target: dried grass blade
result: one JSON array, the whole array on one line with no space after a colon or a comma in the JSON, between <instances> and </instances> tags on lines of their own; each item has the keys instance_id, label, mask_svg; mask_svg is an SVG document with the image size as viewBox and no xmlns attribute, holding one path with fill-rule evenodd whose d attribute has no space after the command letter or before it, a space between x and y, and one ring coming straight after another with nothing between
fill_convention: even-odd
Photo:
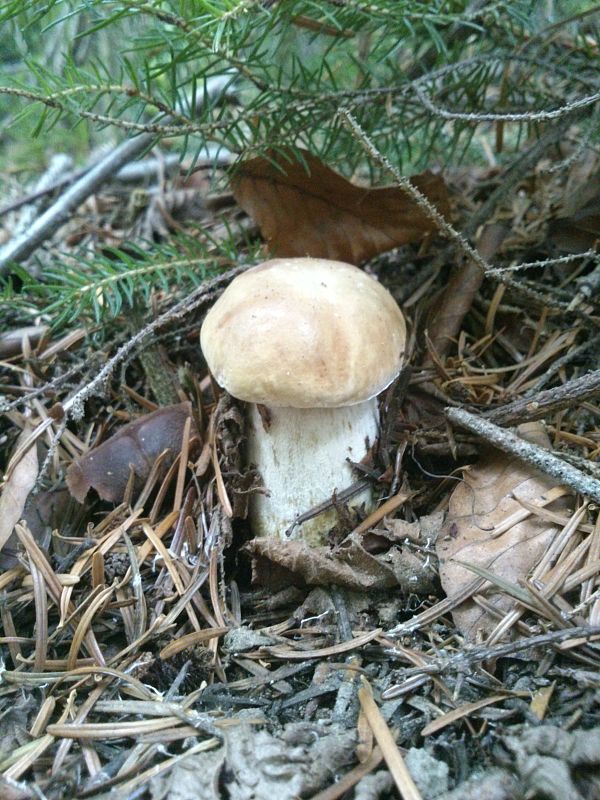
<instances>
[{"instance_id":1,"label":"dried grass blade","mask_svg":"<svg viewBox=\"0 0 600 800\"><path fill-rule=\"evenodd\" d=\"M99 552L104 556L109 553L121 537L122 533L132 527L142 512L141 508L129 514L131 515L115 529L106 534L99 540L95 546L86 551L82 557L76 561L71 570L71 575L81 578L91 568L94 555ZM58 626L65 625L64 621L71 607L72 587L64 587L61 599L61 619ZM104 663L103 659L98 663Z\"/></svg>"},{"instance_id":2,"label":"dried grass blade","mask_svg":"<svg viewBox=\"0 0 600 800\"><path fill-rule=\"evenodd\" d=\"M154 525L158 516L159 516L164 500L173 479L178 469L179 462L177 458L170 466L163 480L157 493L149 515L149 520L150 524Z\"/></svg>"},{"instance_id":3,"label":"dried grass blade","mask_svg":"<svg viewBox=\"0 0 600 800\"><path fill-rule=\"evenodd\" d=\"M8 764L12 762L12 766L5 769L2 773L3 778L10 780L18 780L43 754L55 741L55 737L46 733L40 738L32 741L18 748L0 765L0 769L4 769L4 764Z\"/></svg>"},{"instance_id":4,"label":"dried grass blade","mask_svg":"<svg viewBox=\"0 0 600 800\"><path fill-rule=\"evenodd\" d=\"M56 698L52 696L46 698L40 707L30 730L30 735L32 738L36 738L42 735L55 708L56 704Z\"/></svg>"},{"instance_id":5,"label":"dried grass blade","mask_svg":"<svg viewBox=\"0 0 600 800\"><path fill-rule=\"evenodd\" d=\"M527 591L516 585L498 576L490 570L479 565L466 562L456 559L457 563L484 579L520 603L531 608L539 614L542 610L532 600L531 596Z\"/></svg>"},{"instance_id":6,"label":"dried grass blade","mask_svg":"<svg viewBox=\"0 0 600 800\"><path fill-rule=\"evenodd\" d=\"M159 524L152 528L156 537L161 540L172 527L176 521L178 516L176 512L170 512ZM147 541L138 548L138 563L140 567L153 551L153 542Z\"/></svg>"},{"instance_id":7,"label":"dried grass blade","mask_svg":"<svg viewBox=\"0 0 600 800\"><path fill-rule=\"evenodd\" d=\"M390 498L370 514L351 532L357 534L365 533L368 529L379 522L388 514L395 510L412 497L414 493L404 491L400 491L394 496Z\"/></svg>"},{"instance_id":8,"label":"dried grass blade","mask_svg":"<svg viewBox=\"0 0 600 800\"><path fill-rule=\"evenodd\" d=\"M115 587L112 585L100 591L97 596L84 613L81 618L74 633L69 652L67 667L70 670L74 669L77 661L77 655L86 636L91 630L91 624L93 619L96 614L108 601L113 592Z\"/></svg>"},{"instance_id":9,"label":"dried grass blade","mask_svg":"<svg viewBox=\"0 0 600 800\"><path fill-rule=\"evenodd\" d=\"M572 494L571 490L563 486L559 486L552 488L534 502L527 502L520 499L517 495L513 495L515 500L523 506L523 509L515 512L507 517L489 533L492 538L499 536L537 512L561 497Z\"/></svg>"},{"instance_id":10,"label":"dried grass blade","mask_svg":"<svg viewBox=\"0 0 600 800\"><path fill-rule=\"evenodd\" d=\"M211 551L209 563L209 590L213 609L216 621L220 627L225 627L226 623L221 604L221 600L218 583L218 575L219 551L215 546Z\"/></svg>"},{"instance_id":11,"label":"dried grass blade","mask_svg":"<svg viewBox=\"0 0 600 800\"><path fill-rule=\"evenodd\" d=\"M428 609L414 616L410 619L396 626L386 633L390 636L395 636L414 631L434 621L462 603L469 598L475 593L481 590L485 583L483 579L478 578L471 583L467 585L459 592L438 602Z\"/></svg>"},{"instance_id":12,"label":"dried grass blade","mask_svg":"<svg viewBox=\"0 0 600 800\"><path fill-rule=\"evenodd\" d=\"M0 643L7 644L11 658L15 667L19 666L19 660L22 656L20 645L20 637L18 637L11 612L3 603L0 609L0 618L2 622L3 631L6 635L0 638Z\"/></svg>"},{"instance_id":13,"label":"dried grass blade","mask_svg":"<svg viewBox=\"0 0 600 800\"><path fill-rule=\"evenodd\" d=\"M3 777L10 780L16 780L34 765L37 760L55 741L55 737L48 732L39 739L28 743L14 752L8 759L15 762L3 773ZM73 699L73 693L71 693L63 711L59 719L59 724L62 724L71 711ZM18 753L18 757L15 761L14 758Z\"/></svg>"},{"instance_id":14,"label":"dried grass blade","mask_svg":"<svg viewBox=\"0 0 600 800\"><path fill-rule=\"evenodd\" d=\"M153 463L144 485L134 505L134 510L143 509L146 503L148 498L152 492L159 477L163 462L169 457L171 453L170 449L165 449L157 456Z\"/></svg>"},{"instance_id":15,"label":"dried grass blade","mask_svg":"<svg viewBox=\"0 0 600 800\"><path fill-rule=\"evenodd\" d=\"M151 624L150 626L140 638L130 643L107 662L108 666L121 663L124 658L132 651L138 651L142 644L153 636L157 631L162 629L165 619L164 615L159 615Z\"/></svg>"},{"instance_id":16,"label":"dried grass blade","mask_svg":"<svg viewBox=\"0 0 600 800\"><path fill-rule=\"evenodd\" d=\"M0 591L4 590L13 581L17 579L25 573L25 569L21 566L18 566L5 571L0 576Z\"/></svg>"},{"instance_id":17,"label":"dried grass blade","mask_svg":"<svg viewBox=\"0 0 600 800\"><path fill-rule=\"evenodd\" d=\"M123 539L125 543L130 561L131 577L131 585L136 603L136 609L134 615L134 640L141 638L145 630L147 622L147 612L146 601L143 590L142 580L135 549L127 533L123 531Z\"/></svg>"},{"instance_id":18,"label":"dried grass blade","mask_svg":"<svg viewBox=\"0 0 600 800\"><path fill-rule=\"evenodd\" d=\"M597 515L592 535L592 539L588 553L588 564L600 561L600 514ZM588 600L594 592L596 582L591 575L582 585L580 599L582 603Z\"/></svg>"},{"instance_id":19,"label":"dried grass blade","mask_svg":"<svg viewBox=\"0 0 600 800\"><path fill-rule=\"evenodd\" d=\"M30 562L33 562L43 576L47 589L58 608L61 603L61 598L63 588L55 573L44 554L35 541L31 533L26 525L19 524L14 528L17 534L28 555ZM85 640L91 655L96 659L99 664L104 664L104 658L98 644L92 631L89 632ZM70 591L72 587L66 587L64 591Z\"/></svg>"},{"instance_id":20,"label":"dried grass blade","mask_svg":"<svg viewBox=\"0 0 600 800\"><path fill-rule=\"evenodd\" d=\"M536 568L533 577L537 578L545 573L549 569L551 564L557 559L563 551L565 547L577 530L583 517L587 513L588 504L584 503L571 517L561 531L556 537Z\"/></svg>"},{"instance_id":21,"label":"dried grass blade","mask_svg":"<svg viewBox=\"0 0 600 800\"><path fill-rule=\"evenodd\" d=\"M78 710L74 718L74 723L79 723L83 722L111 681L105 677L93 690ZM56 775L61 769L65 759L73 743L73 739L65 739L63 738L59 745L55 755L52 767L51 774Z\"/></svg>"},{"instance_id":22,"label":"dried grass blade","mask_svg":"<svg viewBox=\"0 0 600 800\"><path fill-rule=\"evenodd\" d=\"M216 438L216 408L211 416L208 434L208 438L211 448L211 453L219 500L227 517L233 517L233 510L226 489L223 479L220 467L217 449Z\"/></svg>"},{"instance_id":23,"label":"dried grass blade","mask_svg":"<svg viewBox=\"0 0 600 800\"><path fill-rule=\"evenodd\" d=\"M42 575L44 579L49 592L56 605L59 605L62 588L61 584L46 557L39 547L26 524L19 524L14 528L30 560L37 568Z\"/></svg>"},{"instance_id":24,"label":"dried grass blade","mask_svg":"<svg viewBox=\"0 0 600 800\"><path fill-rule=\"evenodd\" d=\"M403 800L422 800L422 796L414 782L408 770L396 743L388 726L373 698L372 691L369 683L363 675L358 695L361 707L373 731L376 740L381 750L387 765Z\"/></svg>"}]
</instances>

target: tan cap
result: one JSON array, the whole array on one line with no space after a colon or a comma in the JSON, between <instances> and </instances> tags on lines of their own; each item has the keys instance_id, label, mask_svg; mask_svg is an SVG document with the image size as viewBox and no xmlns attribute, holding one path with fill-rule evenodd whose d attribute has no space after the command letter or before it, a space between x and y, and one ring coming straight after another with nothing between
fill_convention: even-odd
<instances>
[{"instance_id":1,"label":"tan cap","mask_svg":"<svg viewBox=\"0 0 600 800\"><path fill-rule=\"evenodd\" d=\"M402 313L390 293L375 280L356 267L337 261L308 258L289 258L266 261L235 278L207 315L201 331L201 346L207 363L217 382L232 395L241 400L273 406L304 408L345 406L362 402L376 395L390 384L399 371L405 346L406 328Z\"/></svg>"}]
</instances>

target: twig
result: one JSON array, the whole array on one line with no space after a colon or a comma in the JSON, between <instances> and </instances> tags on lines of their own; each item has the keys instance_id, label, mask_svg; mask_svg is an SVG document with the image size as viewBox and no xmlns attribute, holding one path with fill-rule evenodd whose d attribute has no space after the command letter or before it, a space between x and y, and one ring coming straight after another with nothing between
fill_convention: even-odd
<instances>
[{"instance_id":1,"label":"twig","mask_svg":"<svg viewBox=\"0 0 600 800\"><path fill-rule=\"evenodd\" d=\"M39 217L24 234L7 243L0 251L0 276L10 274L11 263L19 263L25 260L62 225L68 220L70 216L101 184L154 145L163 135L185 134L185 130L176 128L172 131L172 118L167 117L138 135L124 141L82 175L46 212ZM201 102L214 102L221 97L226 96L232 82L232 75L217 76L208 79L205 93Z\"/></svg>"},{"instance_id":2,"label":"twig","mask_svg":"<svg viewBox=\"0 0 600 800\"><path fill-rule=\"evenodd\" d=\"M529 464L535 468L557 479L560 483L569 486L578 492L600 503L600 482L589 476L542 448L527 442L512 432L499 427L491 422L461 409L447 407L445 413L450 422L457 424L471 431L500 449L513 455Z\"/></svg>"},{"instance_id":3,"label":"twig","mask_svg":"<svg viewBox=\"0 0 600 800\"><path fill-rule=\"evenodd\" d=\"M234 268L202 284L188 296L155 319L139 331L119 348L113 357L109 359L93 379L63 404L63 410L74 418L79 419L83 417L85 402L93 395L98 392L106 382L117 365L131 352L137 348L158 329L167 324L186 315L199 306L203 304L220 285L228 282L246 269L248 265L243 265Z\"/></svg>"},{"instance_id":4,"label":"twig","mask_svg":"<svg viewBox=\"0 0 600 800\"><path fill-rule=\"evenodd\" d=\"M481 645L466 647L453 656L433 659L422 666L408 668L404 672L404 678L420 673L435 674L444 672L449 669L460 670L471 664L505 657L534 648L558 644L571 639L579 639L583 638L587 640L600 635L600 626L580 626L558 630L514 640L491 646ZM397 626L393 633L398 636L407 632L402 627L409 628L411 621L407 621L403 626ZM392 649L388 649L389 655L396 652Z\"/></svg>"},{"instance_id":5,"label":"twig","mask_svg":"<svg viewBox=\"0 0 600 800\"><path fill-rule=\"evenodd\" d=\"M144 133L134 138L126 140L108 154L65 192L50 208L34 221L28 231L7 243L0 251L0 276L9 274L11 263L19 263L25 260L47 239L68 220L71 214L108 178L124 165L152 146L158 138L155 134Z\"/></svg>"},{"instance_id":6,"label":"twig","mask_svg":"<svg viewBox=\"0 0 600 800\"><path fill-rule=\"evenodd\" d=\"M468 258L472 259L484 274L491 267L462 235L451 225L435 207L408 179L399 172L383 154L379 152L368 136L347 108L339 108L338 113L342 121L350 130L373 160L377 161L394 179L399 187L408 194L411 198L435 224L439 231L456 244Z\"/></svg>"},{"instance_id":7,"label":"twig","mask_svg":"<svg viewBox=\"0 0 600 800\"><path fill-rule=\"evenodd\" d=\"M526 421L539 419L544 416L580 403L600 393L600 370L596 370L580 377L569 381L561 386L543 391L531 396L519 399L500 408L494 409L484 414L487 420L499 425L506 424L512 425Z\"/></svg>"},{"instance_id":8,"label":"twig","mask_svg":"<svg viewBox=\"0 0 600 800\"><path fill-rule=\"evenodd\" d=\"M525 392L525 397L531 398L556 376L565 366L585 353L591 350L598 348L598 337L592 336L587 340L571 350L560 358L554 360L552 364L548 366L547 370L540 377L530 389Z\"/></svg>"},{"instance_id":9,"label":"twig","mask_svg":"<svg viewBox=\"0 0 600 800\"><path fill-rule=\"evenodd\" d=\"M490 113L484 112L454 112L434 104L427 93L417 84L414 89L419 100L430 113L447 120L460 120L478 123L483 122L494 122L498 121L519 122L547 121L561 118L576 111L597 103L600 99L600 93L591 94L566 103L558 108L550 110L531 111L511 113L495 112Z\"/></svg>"},{"instance_id":10,"label":"twig","mask_svg":"<svg viewBox=\"0 0 600 800\"><path fill-rule=\"evenodd\" d=\"M566 129L572 122L571 118L561 120L545 133L526 151L514 160L499 179L498 185L467 224L465 228L465 236L473 236L479 227L493 218L494 212L502 201L538 161L548 148L560 141ZM493 270L488 273L490 277L497 277Z\"/></svg>"}]
</instances>

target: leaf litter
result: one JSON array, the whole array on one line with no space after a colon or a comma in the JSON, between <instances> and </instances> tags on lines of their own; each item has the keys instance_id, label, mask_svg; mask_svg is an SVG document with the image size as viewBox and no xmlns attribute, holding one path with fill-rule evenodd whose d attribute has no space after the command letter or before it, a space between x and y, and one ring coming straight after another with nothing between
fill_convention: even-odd
<instances>
[{"instance_id":1,"label":"leaf litter","mask_svg":"<svg viewBox=\"0 0 600 800\"><path fill-rule=\"evenodd\" d=\"M235 222L282 255L322 255L363 263L389 288L414 321L411 368L382 398L382 436L368 463L357 465L357 481L371 481L380 499L375 512L350 512L339 498L331 498L338 518L328 547L309 549L296 542L249 539L246 516L249 493L261 490L260 479L240 458L244 441L244 409L219 392L207 373L196 346L202 314L165 321L156 351L177 392L170 405L156 410L156 380L141 357L107 375L101 391L84 392L98 374L79 335L67 344L44 331L42 343L17 333L0 376L7 412L1 433L7 468L0 501L2 538L16 544L0 575L3 665L0 688L0 793L6 798L134 797L311 797L315 800L393 796L428 798L599 797L598 680L600 624L600 524L596 508L575 492L447 422L444 408L465 405L481 415L507 412L502 424L511 428L510 404L522 400L517 422L532 420L553 384L564 390L543 421L521 432L579 468L593 467L600 453L595 389L568 386L593 368L598 309L587 293L570 309L564 293L582 285L578 260L551 260L561 219L578 226L572 195L579 181L521 177L519 203L502 194L479 237L481 254L499 268L546 260L545 273L485 278L465 264L448 273L452 258L428 217L398 189L358 187L305 152L303 162L244 161L233 180L234 195L251 220L227 199L202 199L209 186L174 183L125 234L115 223L115 198L108 203L106 235L117 245L145 230L167 237L196 214L207 227ZM450 190L458 229L472 224L478 186L484 180L499 188L505 176L474 170L467 176L419 176L414 182L447 215ZM85 208L62 236L66 250L86 239ZM69 396L75 386L88 403L81 416L70 415ZM209 288L197 303L205 311L214 296ZM217 205L226 217L210 218ZM594 275L589 259L582 275Z\"/></svg>"}]
</instances>

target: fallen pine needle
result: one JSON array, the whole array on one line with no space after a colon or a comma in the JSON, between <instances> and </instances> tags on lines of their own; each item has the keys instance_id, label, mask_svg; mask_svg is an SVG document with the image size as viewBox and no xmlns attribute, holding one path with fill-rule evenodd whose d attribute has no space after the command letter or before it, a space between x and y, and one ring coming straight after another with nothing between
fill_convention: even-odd
<instances>
[{"instance_id":1,"label":"fallen pine needle","mask_svg":"<svg viewBox=\"0 0 600 800\"><path fill-rule=\"evenodd\" d=\"M280 658L304 660L304 659L319 658L336 655L363 646L379 636L382 632L382 629L377 629L370 632L357 636L352 639L333 646L319 649L307 650L294 650L282 647L270 646L261 647L260 651L268 655Z\"/></svg>"},{"instance_id":2,"label":"fallen pine needle","mask_svg":"<svg viewBox=\"0 0 600 800\"><path fill-rule=\"evenodd\" d=\"M421 732L421 736L428 736L481 708L501 701L507 699L507 697L523 695L520 693L509 694L505 693L495 695L481 700L465 704L437 718L424 727ZM527 696L529 693L522 693Z\"/></svg>"},{"instance_id":3,"label":"fallen pine needle","mask_svg":"<svg viewBox=\"0 0 600 800\"><path fill-rule=\"evenodd\" d=\"M136 736L151 732L160 731L181 725L181 720L175 716L163 717L165 718L142 720L134 722L115 723L56 724L47 726L47 733L53 736L66 738L89 739L111 739ZM196 734L198 732L190 726L190 735Z\"/></svg>"},{"instance_id":4,"label":"fallen pine needle","mask_svg":"<svg viewBox=\"0 0 600 800\"><path fill-rule=\"evenodd\" d=\"M220 627L216 628L210 628L190 633L183 636L171 642L162 649L159 654L160 658L164 660L170 658L189 647L192 647L215 638L221 637L231 629L227 627Z\"/></svg>"},{"instance_id":5,"label":"fallen pine needle","mask_svg":"<svg viewBox=\"0 0 600 800\"><path fill-rule=\"evenodd\" d=\"M375 769L380 764L383 759L383 754L380 747L375 747L369 757L363 762L359 764L342 777L339 781L314 795L310 800L337 800L356 785L360 780Z\"/></svg>"},{"instance_id":6,"label":"fallen pine needle","mask_svg":"<svg viewBox=\"0 0 600 800\"><path fill-rule=\"evenodd\" d=\"M403 799L408 800L422 800L422 796L412 778L390 730L373 698L372 691L369 683L363 675L361 688L357 691L361 707L372 729L376 740L380 748L389 770Z\"/></svg>"}]
</instances>

